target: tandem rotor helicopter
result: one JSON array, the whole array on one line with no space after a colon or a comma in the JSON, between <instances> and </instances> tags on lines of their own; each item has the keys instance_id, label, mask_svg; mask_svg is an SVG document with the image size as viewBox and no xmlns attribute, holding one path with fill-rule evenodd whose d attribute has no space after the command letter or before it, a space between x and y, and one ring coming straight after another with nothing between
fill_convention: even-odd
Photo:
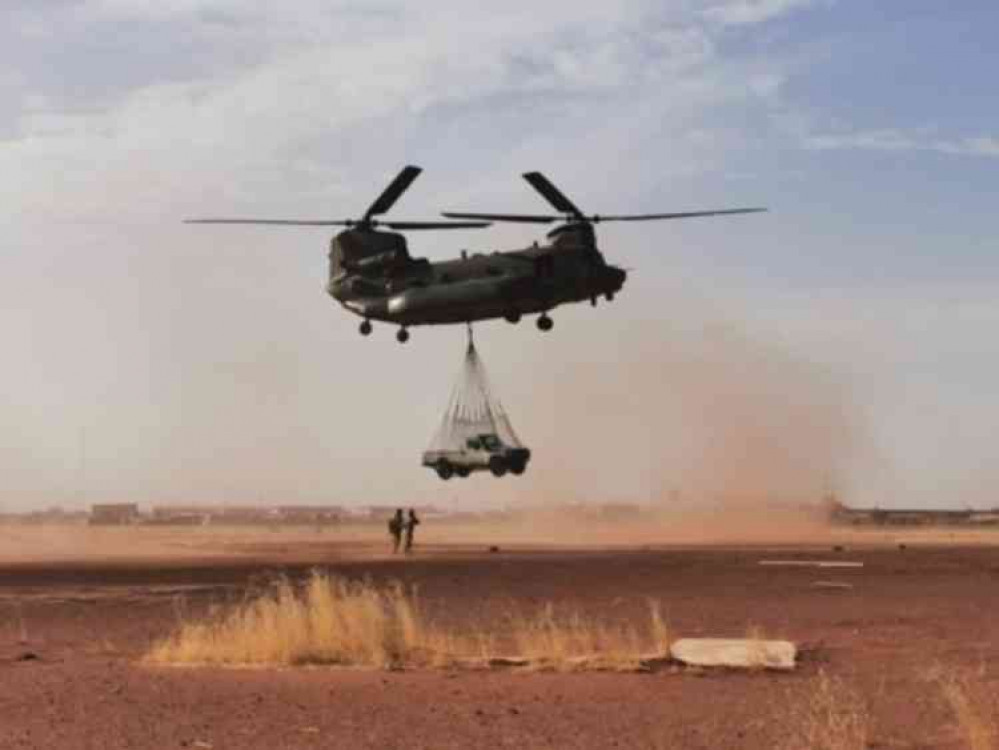
<instances>
[{"instance_id":1,"label":"tandem rotor helicopter","mask_svg":"<svg viewBox=\"0 0 999 750\"><path fill-rule=\"evenodd\" d=\"M745 208L673 213L622 215L586 215L540 172L528 172L522 176L556 210L553 214L522 214L443 212L448 221L384 221L374 217L387 213L423 170L411 165L404 168L359 219L317 220L284 220L233 218L198 218L185 221L194 224L240 224L294 226L342 226L346 228L330 240L328 292L339 304L364 319L358 329L363 336L371 334L373 320L399 325L396 336L400 344L409 340L409 326L465 323L500 318L516 324L525 315L540 313L535 323L542 332L554 327L549 311L562 304L590 301L595 307L600 296L610 302L625 283L626 271L607 262L597 247L594 225L602 222L660 220L761 212L765 208ZM463 252L460 258L435 262L410 256L402 231L485 228L495 221L546 224L561 222L547 234L546 242L515 250L468 254Z\"/></svg>"}]
</instances>

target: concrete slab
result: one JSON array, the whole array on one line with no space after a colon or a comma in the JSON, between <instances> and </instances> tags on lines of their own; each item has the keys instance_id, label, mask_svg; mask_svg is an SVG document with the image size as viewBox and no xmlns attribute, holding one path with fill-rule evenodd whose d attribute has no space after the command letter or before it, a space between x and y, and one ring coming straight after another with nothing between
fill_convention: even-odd
<instances>
[{"instance_id":1,"label":"concrete slab","mask_svg":"<svg viewBox=\"0 0 999 750\"><path fill-rule=\"evenodd\" d=\"M710 638L698 639L686 638L675 641L671 647L671 656L676 660L689 666L737 668L735 669L760 669L791 670L795 669L796 649L794 644L788 641L745 639L716 639Z\"/></svg>"},{"instance_id":2,"label":"concrete slab","mask_svg":"<svg viewBox=\"0 0 999 750\"><path fill-rule=\"evenodd\" d=\"M757 563L763 566L807 567L832 568L862 568L865 563L854 561L833 561L811 560L762 560Z\"/></svg>"},{"instance_id":3,"label":"concrete slab","mask_svg":"<svg viewBox=\"0 0 999 750\"><path fill-rule=\"evenodd\" d=\"M847 582L835 581L829 581L821 580L819 581L815 581L810 585L814 588L848 590L853 590L853 584Z\"/></svg>"}]
</instances>

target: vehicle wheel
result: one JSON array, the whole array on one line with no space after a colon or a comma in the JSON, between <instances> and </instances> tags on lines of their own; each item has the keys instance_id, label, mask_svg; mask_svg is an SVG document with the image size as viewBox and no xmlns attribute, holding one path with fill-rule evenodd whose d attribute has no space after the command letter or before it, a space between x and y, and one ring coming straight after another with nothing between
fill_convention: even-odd
<instances>
[{"instance_id":1,"label":"vehicle wheel","mask_svg":"<svg viewBox=\"0 0 999 750\"><path fill-rule=\"evenodd\" d=\"M362 336L368 336L372 331L372 325L369 320L364 320L359 327L359 331Z\"/></svg>"},{"instance_id":2,"label":"vehicle wheel","mask_svg":"<svg viewBox=\"0 0 999 750\"><path fill-rule=\"evenodd\" d=\"M410 335L407 329L405 327L398 329L396 336L398 343L406 343L409 339Z\"/></svg>"},{"instance_id":3,"label":"vehicle wheel","mask_svg":"<svg viewBox=\"0 0 999 750\"><path fill-rule=\"evenodd\" d=\"M489 468L492 474L497 477L501 477L506 474L508 468L506 462L501 458L497 456L494 456L489 459Z\"/></svg>"},{"instance_id":4,"label":"vehicle wheel","mask_svg":"<svg viewBox=\"0 0 999 750\"><path fill-rule=\"evenodd\" d=\"M516 463L510 467L510 470L513 474L518 476L523 474L526 469L526 465L521 463Z\"/></svg>"},{"instance_id":5,"label":"vehicle wheel","mask_svg":"<svg viewBox=\"0 0 999 750\"><path fill-rule=\"evenodd\" d=\"M542 314L537 320L537 326L541 331L546 332L552 329L554 324L552 319L546 314Z\"/></svg>"},{"instance_id":6,"label":"vehicle wheel","mask_svg":"<svg viewBox=\"0 0 999 750\"><path fill-rule=\"evenodd\" d=\"M512 311L504 314L504 319L511 324L515 324L520 322L521 318L521 313L518 311Z\"/></svg>"},{"instance_id":7,"label":"vehicle wheel","mask_svg":"<svg viewBox=\"0 0 999 750\"><path fill-rule=\"evenodd\" d=\"M450 464L446 461L442 461L437 464L436 470L439 477L443 480L449 480L453 475L453 470Z\"/></svg>"},{"instance_id":8,"label":"vehicle wheel","mask_svg":"<svg viewBox=\"0 0 999 750\"><path fill-rule=\"evenodd\" d=\"M463 478L467 478L470 474L470 470L464 467L460 467L455 470L458 477Z\"/></svg>"},{"instance_id":9,"label":"vehicle wheel","mask_svg":"<svg viewBox=\"0 0 999 750\"><path fill-rule=\"evenodd\" d=\"M613 301L614 297L615 296L613 292L607 292L605 295L606 300L609 302Z\"/></svg>"}]
</instances>

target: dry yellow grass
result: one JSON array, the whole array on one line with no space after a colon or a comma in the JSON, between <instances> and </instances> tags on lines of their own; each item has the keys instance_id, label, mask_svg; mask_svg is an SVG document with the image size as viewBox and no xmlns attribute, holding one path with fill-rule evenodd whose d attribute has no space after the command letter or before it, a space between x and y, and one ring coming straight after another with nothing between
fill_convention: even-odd
<instances>
[{"instance_id":1,"label":"dry yellow grass","mask_svg":"<svg viewBox=\"0 0 999 750\"><path fill-rule=\"evenodd\" d=\"M183 621L176 633L155 645L149 657L152 662L224 664L293 664L308 663L366 665L390 667L405 662L434 660L436 651L443 645L435 634L427 631L419 614L416 601L398 585L381 590L365 582L352 582L315 572L299 594L288 581L280 581L274 591L246 602L230 611L209 617L205 622Z\"/></svg>"},{"instance_id":2,"label":"dry yellow grass","mask_svg":"<svg viewBox=\"0 0 999 750\"><path fill-rule=\"evenodd\" d=\"M367 582L352 582L315 571L305 585L298 591L287 581L280 581L272 591L199 622L183 619L175 633L155 644L147 659L151 663L253 665L333 664L390 668L404 666L444 666L494 655L500 634L483 630L461 634L437 627L422 615L417 597L399 585L378 588ZM649 627L641 633L631 625L599 625L577 613L562 618L551 605L533 618L511 618L509 638L518 655L530 659L533 665L552 668L624 668L638 665L643 652L666 653L670 634L657 605L652 605Z\"/></svg>"},{"instance_id":3,"label":"dry yellow grass","mask_svg":"<svg viewBox=\"0 0 999 750\"><path fill-rule=\"evenodd\" d=\"M809 691L791 710L789 720L791 728L784 744L785 750L864 750L867 746L870 720L866 707L860 697L841 680L830 676L823 670L809 682Z\"/></svg>"},{"instance_id":4,"label":"dry yellow grass","mask_svg":"<svg viewBox=\"0 0 999 750\"><path fill-rule=\"evenodd\" d=\"M954 716L958 731L968 750L997 750L999 746L999 728L994 712L994 706L989 705L988 696L981 680L976 678L969 672L957 672L950 670L936 669L930 677L937 682L945 700Z\"/></svg>"},{"instance_id":5,"label":"dry yellow grass","mask_svg":"<svg viewBox=\"0 0 999 750\"><path fill-rule=\"evenodd\" d=\"M662 655L669 651L670 633L657 602L651 602L649 626L640 630L632 624L601 624L576 612L560 615L552 604L545 606L538 615L530 618L516 618L513 623L512 636L518 654L530 660L535 667L561 670L582 669L633 669L639 667L643 656L651 654Z\"/></svg>"}]
</instances>

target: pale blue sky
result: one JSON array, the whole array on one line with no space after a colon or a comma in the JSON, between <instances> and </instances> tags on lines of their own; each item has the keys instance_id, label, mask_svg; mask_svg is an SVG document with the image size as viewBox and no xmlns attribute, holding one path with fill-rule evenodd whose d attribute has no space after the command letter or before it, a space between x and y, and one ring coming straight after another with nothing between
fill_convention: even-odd
<instances>
[{"instance_id":1,"label":"pale blue sky","mask_svg":"<svg viewBox=\"0 0 999 750\"><path fill-rule=\"evenodd\" d=\"M645 499L667 488L812 496L832 482L857 504L998 505L993 432L999 418L995 201L999 155L995 36L999 7L990 2L861 3L844 0L632 0L590 8L578 3L342 2L251 3L234 0L88 0L80 2L6 2L0 10L0 174L4 366L0 380L0 509L107 499L490 503L550 499ZM427 169L395 211L398 218L431 216L442 209L536 210L540 201L517 175L542 169L584 208L605 213L765 204L769 215L599 228L608 259L634 269L622 296L610 307L559 309L552 336L498 322L480 326L481 351L518 429L537 454L528 476L505 483L482 478L444 488L418 465L461 358L461 329L417 330L405 349L383 327L368 341L356 336L356 321L324 295L324 231L189 227L179 220L198 213L329 217L359 213L405 162ZM531 227L500 227L483 233L411 237L413 252L440 259L459 250L517 246L538 236Z\"/></svg>"}]
</instances>

